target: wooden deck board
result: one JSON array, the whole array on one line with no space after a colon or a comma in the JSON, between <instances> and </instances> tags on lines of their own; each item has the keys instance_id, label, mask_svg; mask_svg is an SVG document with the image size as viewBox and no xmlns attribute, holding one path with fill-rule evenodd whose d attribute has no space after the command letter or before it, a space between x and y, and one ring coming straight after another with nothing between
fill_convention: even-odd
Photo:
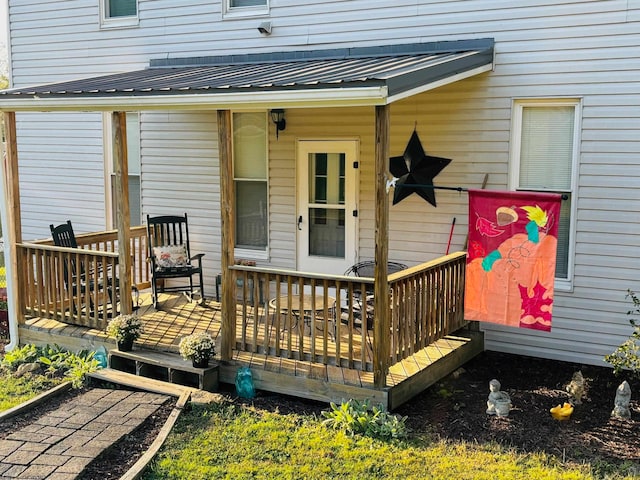
<instances>
[{"instance_id":1,"label":"wooden deck board","mask_svg":"<svg viewBox=\"0 0 640 480\"><path fill-rule=\"evenodd\" d=\"M234 351L233 360L227 365L221 365L221 381L234 384L236 370L242 365L250 367L259 388L285 394L324 401L339 401L349 398L366 399L394 408L459 366L468 356L456 354L471 341L467 338L448 337L440 340L391 367L387 379L387 387L381 390L374 387L372 372L366 372L339 366L288 358L282 358L260 353ZM160 294L160 302L162 310L156 311L151 304L150 295L142 293L138 314L142 317L146 332L136 343L136 348L163 351L177 355L180 338L196 331L208 331L215 339L220 333L221 312L219 303L209 300L202 306L195 302L190 303L183 295ZM95 348L100 344L112 349L116 343L107 337L103 331L70 325L55 321L35 318L28 320L27 325L21 326L20 338L40 343L57 343L62 346L71 345L74 349ZM259 346L276 344L265 341L264 336L272 336L272 322L265 323L264 310L257 309ZM361 357L361 332L354 335L354 359L359 361ZM294 357L298 340L297 331L291 339ZM247 327L248 339L253 337L253 323ZM335 350L330 346L327 352L329 358L335 358ZM284 334L281 346L286 347L289 334ZM311 349L306 337L305 353L309 353ZM441 359L461 357L443 364ZM322 358L322 349L317 348L316 353ZM316 337L318 342L322 341L323 334ZM364 348L371 349L368 340ZM348 329L341 329L342 334ZM241 332L238 326L237 335Z\"/></svg>"}]
</instances>

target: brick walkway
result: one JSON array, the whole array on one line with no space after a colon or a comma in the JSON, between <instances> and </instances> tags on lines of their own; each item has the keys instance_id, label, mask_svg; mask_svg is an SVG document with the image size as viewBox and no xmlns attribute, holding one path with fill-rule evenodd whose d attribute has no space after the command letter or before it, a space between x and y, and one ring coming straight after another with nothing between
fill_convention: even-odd
<instances>
[{"instance_id":1,"label":"brick walkway","mask_svg":"<svg viewBox=\"0 0 640 480\"><path fill-rule=\"evenodd\" d=\"M36 480L71 480L77 478L89 463L125 435L133 431L160 407L170 396L152 393L93 388L61 405L58 409L50 412L17 431L0 440L0 478L14 478Z\"/></svg>"}]
</instances>

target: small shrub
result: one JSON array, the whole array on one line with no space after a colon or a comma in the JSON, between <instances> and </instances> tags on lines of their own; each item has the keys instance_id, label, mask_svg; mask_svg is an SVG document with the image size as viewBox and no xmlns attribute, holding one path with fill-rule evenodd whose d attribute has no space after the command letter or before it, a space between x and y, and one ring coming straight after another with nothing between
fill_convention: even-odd
<instances>
[{"instance_id":1,"label":"small shrub","mask_svg":"<svg viewBox=\"0 0 640 480\"><path fill-rule=\"evenodd\" d=\"M401 439L406 438L408 434L406 423L407 417L391 414L381 405L377 407L371 407L368 400L361 402L352 399L343 403L339 406L331 402L331 410L322 412L324 418L323 424L336 429L340 429L351 435L358 434L382 440Z\"/></svg>"},{"instance_id":2,"label":"small shrub","mask_svg":"<svg viewBox=\"0 0 640 480\"><path fill-rule=\"evenodd\" d=\"M605 361L613 366L615 374L619 374L625 370L631 371L633 375L640 377L640 323L639 325L633 317L628 320L634 329L630 337L613 352L605 357ZM626 313L632 316L640 315L640 300L634 291L629 290L626 296L632 300L633 308Z\"/></svg>"},{"instance_id":3,"label":"small shrub","mask_svg":"<svg viewBox=\"0 0 640 480\"><path fill-rule=\"evenodd\" d=\"M83 386L87 374L97 370L100 364L94 357L94 351L83 350L76 353L70 352L56 345L40 347L29 344L6 353L1 363L2 367L10 371L15 371L21 364L38 362L43 368L47 377L54 378L63 378L72 382L73 388L79 388Z\"/></svg>"}]
</instances>

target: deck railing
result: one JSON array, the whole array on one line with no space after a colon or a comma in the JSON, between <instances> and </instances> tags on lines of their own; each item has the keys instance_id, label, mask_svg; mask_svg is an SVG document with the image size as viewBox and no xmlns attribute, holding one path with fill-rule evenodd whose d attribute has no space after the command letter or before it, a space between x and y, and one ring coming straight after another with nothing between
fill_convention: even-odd
<instances>
[{"instance_id":1,"label":"deck railing","mask_svg":"<svg viewBox=\"0 0 640 480\"><path fill-rule=\"evenodd\" d=\"M439 339L461 328L464 324L464 290L466 255L464 252L459 252L396 273L389 276L391 296L391 343L390 348L392 364L398 362Z\"/></svg>"},{"instance_id":2,"label":"deck railing","mask_svg":"<svg viewBox=\"0 0 640 480\"><path fill-rule=\"evenodd\" d=\"M372 297L374 278L335 276L235 265L229 268L235 273L236 282L237 315L242 319L240 330L236 332L236 350L289 359L301 360L365 371L373 371L373 349L376 345L373 327L374 315ZM388 282L391 298L389 312L391 329L390 336L382 341L390 341L390 366L463 326L463 305L465 253L457 253L389 275Z\"/></svg>"},{"instance_id":3,"label":"deck railing","mask_svg":"<svg viewBox=\"0 0 640 480\"><path fill-rule=\"evenodd\" d=\"M108 318L117 313L120 299L117 242L117 230L77 235L78 249L54 246L51 239L33 242L25 242L17 245L18 267L24 274L21 278L23 284L21 290L20 308L27 315L59 320L67 323L101 329L105 328ZM143 226L131 228L132 285L148 285L150 276L147 258L146 230ZM129 302L131 297L128 293L124 298Z\"/></svg>"}]
</instances>

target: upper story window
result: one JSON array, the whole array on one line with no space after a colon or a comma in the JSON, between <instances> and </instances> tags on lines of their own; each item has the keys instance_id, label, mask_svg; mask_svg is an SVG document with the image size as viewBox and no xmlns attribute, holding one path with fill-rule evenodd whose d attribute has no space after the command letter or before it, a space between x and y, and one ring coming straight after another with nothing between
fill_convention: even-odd
<instances>
[{"instance_id":1,"label":"upper story window","mask_svg":"<svg viewBox=\"0 0 640 480\"><path fill-rule=\"evenodd\" d=\"M571 99L550 99L546 100L522 100L514 102L511 161L511 189L562 193L568 198L562 201L559 226L556 265L556 287L570 288L570 281L572 276L575 228L575 174L578 155L580 115L580 101Z\"/></svg>"},{"instance_id":2,"label":"upper story window","mask_svg":"<svg viewBox=\"0 0 640 480\"><path fill-rule=\"evenodd\" d=\"M269 13L269 0L224 0L225 9L224 14L225 17L237 17L263 15Z\"/></svg>"},{"instance_id":3,"label":"upper story window","mask_svg":"<svg viewBox=\"0 0 640 480\"><path fill-rule=\"evenodd\" d=\"M138 0L101 0L101 26L104 28L133 26L138 24Z\"/></svg>"}]
</instances>

